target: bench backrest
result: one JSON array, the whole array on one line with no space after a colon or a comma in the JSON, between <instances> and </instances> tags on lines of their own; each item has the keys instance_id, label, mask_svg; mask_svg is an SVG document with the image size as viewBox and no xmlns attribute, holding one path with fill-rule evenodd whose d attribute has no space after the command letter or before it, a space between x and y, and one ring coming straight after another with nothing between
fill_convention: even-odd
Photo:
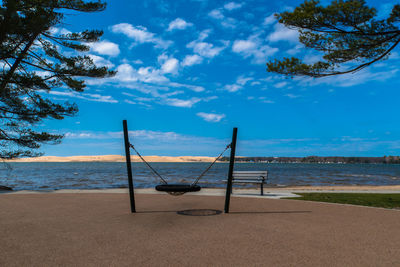
<instances>
[{"instance_id":1,"label":"bench backrest","mask_svg":"<svg viewBox=\"0 0 400 267\"><path fill-rule=\"evenodd\" d=\"M234 171L233 174L233 178L236 179L242 179L249 178L256 179L262 177L263 177L266 179L268 176L268 171Z\"/></svg>"}]
</instances>

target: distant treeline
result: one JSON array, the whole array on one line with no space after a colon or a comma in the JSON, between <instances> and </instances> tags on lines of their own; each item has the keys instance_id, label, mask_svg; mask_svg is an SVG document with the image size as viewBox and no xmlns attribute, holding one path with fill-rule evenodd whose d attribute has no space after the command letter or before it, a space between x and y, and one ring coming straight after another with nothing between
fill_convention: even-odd
<instances>
[{"instance_id":1,"label":"distant treeline","mask_svg":"<svg viewBox=\"0 0 400 267\"><path fill-rule=\"evenodd\" d=\"M236 157L234 162L253 162L258 163L256 162L277 163L373 163L396 164L400 164L400 156L395 156L373 157L348 157L330 156L326 157L314 156L309 156L307 157ZM229 157L222 157L219 161L229 161Z\"/></svg>"}]
</instances>

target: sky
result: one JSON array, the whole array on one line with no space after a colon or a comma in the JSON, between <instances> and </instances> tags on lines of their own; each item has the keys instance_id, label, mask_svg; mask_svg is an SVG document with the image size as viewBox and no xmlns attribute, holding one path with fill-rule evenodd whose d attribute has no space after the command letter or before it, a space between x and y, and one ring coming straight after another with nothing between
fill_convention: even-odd
<instances>
[{"instance_id":1,"label":"sky","mask_svg":"<svg viewBox=\"0 0 400 267\"><path fill-rule=\"evenodd\" d=\"M385 60L354 74L315 79L307 78L290 78L266 72L266 62L271 59L292 56L303 58L305 62L314 62L319 56L316 52L305 48L298 42L298 32L286 28L275 20L273 14L293 9L303 1L235 1L179 0L175 1L153 0L133 1L111 0L103 12L82 14L69 11L65 21L52 30L58 33L88 29L102 29L104 33L100 42L92 44L88 53L96 63L118 71L114 78L87 80L87 87L84 93L76 93L60 88L53 89L48 97L55 101L77 102L80 110L77 116L60 120L47 120L41 125L42 129L66 135L60 145L46 145L41 149L45 154L55 156L124 154L122 134L122 120L127 119L131 141L143 155L194 156L217 156L230 141L233 127L238 127L238 139L237 156L369 156L400 155L400 122L398 108L400 96L400 57L398 48ZM377 9L379 17L387 17L395 1L366 1Z\"/></svg>"}]
</instances>

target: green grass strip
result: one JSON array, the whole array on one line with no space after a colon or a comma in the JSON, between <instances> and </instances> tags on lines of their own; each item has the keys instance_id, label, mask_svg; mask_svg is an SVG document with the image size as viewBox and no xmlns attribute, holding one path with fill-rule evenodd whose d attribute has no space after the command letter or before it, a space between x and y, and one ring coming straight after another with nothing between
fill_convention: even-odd
<instances>
[{"instance_id":1,"label":"green grass strip","mask_svg":"<svg viewBox=\"0 0 400 267\"><path fill-rule=\"evenodd\" d=\"M301 197L288 198L286 199L302 200L324 202L347 204L376 207L389 208L400 208L400 194L391 194L369 193L296 193L297 195L301 195Z\"/></svg>"}]
</instances>

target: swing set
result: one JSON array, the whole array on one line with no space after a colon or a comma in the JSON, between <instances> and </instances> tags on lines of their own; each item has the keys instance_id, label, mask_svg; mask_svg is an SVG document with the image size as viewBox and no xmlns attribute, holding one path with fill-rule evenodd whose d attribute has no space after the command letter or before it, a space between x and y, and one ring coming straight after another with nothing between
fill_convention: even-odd
<instances>
[{"instance_id":1,"label":"swing set","mask_svg":"<svg viewBox=\"0 0 400 267\"><path fill-rule=\"evenodd\" d=\"M229 207L230 197L232 190L232 181L234 162L236 144L237 134L237 128L233 128L232 142L225 147L225 148L205 170L190 184L169 184L166 179L159 174L143 157L138 151L133 144L129 143L128 129L126 120L123 120L123 127L125 147L126 161L128 177L131 211L132 213L136 212L135 206L134 193L134 189L132 175L132 169L130 153L130 149L133 149L138 156L149 168L153 173L156 176L160 179L160 184L156 185L155 189L158 191L167 193L174 196L179 196L189 192L197 192L201 190L201 188L198 184L199 181L212 167L223 155L229 148L231 150L227 186L225 204L225 213L229 213Z\"/></svg>"}]
</instances>

